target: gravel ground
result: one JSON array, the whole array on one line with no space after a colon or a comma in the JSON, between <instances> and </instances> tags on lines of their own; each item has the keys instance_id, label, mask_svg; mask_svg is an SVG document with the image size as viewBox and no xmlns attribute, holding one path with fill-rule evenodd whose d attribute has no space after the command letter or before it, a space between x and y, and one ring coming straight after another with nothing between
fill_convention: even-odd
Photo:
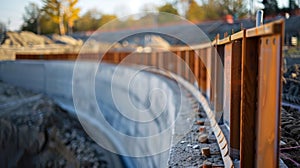
<instances>
[{"instance_id":1,"label":"gravel ground","mask_svg":"<svg viewBox=\"0 0 300 168\"><path fill-rule=\"evenodd\" d=\"M199 105L195 100L196 105L194 106L198 106L196 111L194 123L190 132L189 132L182 138L180 142L174 145L171 149L170 153L171 153L169 161L169 167L202 167L203 164L206 164L219 167L224 167L224 165L215 135L213 134L209 125L205 121L206 115L203 109ZM207 142L200 143L199 136L207 136ZM210 155L206 155L202 153L202 149L208 148L209 146ZM207 131L200 131L200 127L205 129Z\"/></svg>"},{"instance_id":2,"label":"gravel ground","mask_svg":"<svg viewBox=\"0 0 300 168\"><path fill-rule=\"evenodd\" d=\"M0 82L0 167L113 167L121 162L119 157L103 149L87 136L77 119L54 104L53 101L45 96L33 93L23 89L14 87Z\"/></svg>"}]
</instances>

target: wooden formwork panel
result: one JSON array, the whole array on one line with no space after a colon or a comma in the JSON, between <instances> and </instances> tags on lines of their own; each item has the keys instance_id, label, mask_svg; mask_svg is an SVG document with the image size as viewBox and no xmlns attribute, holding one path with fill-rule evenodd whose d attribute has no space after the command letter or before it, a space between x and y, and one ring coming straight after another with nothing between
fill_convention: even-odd
<instances>
[{"instance_id":1,"label":"wooden formwork panel","mask_svg":"<svg viewBox=\"0 0 300 168\"><path fill-rule=\"evenodd\" d=\"M194 55L194 68L193 72L196 80L197 80L198 87L200 87L200 70L199 66L200 68L200 63L199 50L195 50Z\"/></svg>"},{"instance_id":2,"label":"wooden formwork panel","mask_svg":"<svg viewBox=\"0 0 300 168\"><path fill-rule=\"evenodd\" d=\"M194 50L188 50L189 56L189 67L188 71L189 75L189 82L193 84L195 81L193 70L194 70L195 62L194 63L195 58L194 60L195 55Z\"/></svg>"},{"instance_id":3,"label":"wooden formwork panel","mask_svg":"<svg viewBox=\"0 0 300 168\"><path fill-rule=\"evenodd\" d=\"M282 40L280 34L276 35L268 36L260 38L259 43L259 56L258 79L258 103L256 120L257 122L257 132L256 155L256 167L278 167L279 147L279 129L281 96L281 41Z\"/></svg>"},{"instance_id":4,"label":"wooden formwork panel","mask_svg":"<svg viewBox=\"0 0 300 168\"><path fill-rule=\"evenodd\" d=\"M156 52L152 52L151 55L150 66L158 67L157 61L158 53Z\"/></svg>"},{"instance_id":5,"label":"wooden formwork panel","mask_svg":"<svg viewBox=\"0 0 300 168\"><path fill-rule=\"evenodd\" d=\"M231 85L232 81L231 83L232 59L233 55L232 57L233 52L232 50L233 44L230 42L225 45L224 60L224 103L223 107L224 113L224 119L223 117L224 123L228 126L230 126L231 104Z\"/></svg>"},{"instance_id":6,"label":"wooden formwork panel","mask_svg":"<svg viewBox=\"0 0 300 168\"><path fill-rule=\"evenodd\" d=\"M106 53L105 54L102 58L102 61L104 61L108 63L114 63L114 53L108 53L110 52Z\"/></svg>"},{"instance_id":7,"label":"wooden formwork panel","mask_svg":"<svg viewBox=\"0 0 300 168\"><path fill-rule=\"evenodd\" d=\"M113 63L118 64L120 61L120 53L116 52L114 53L113 54Z\"/></svg>"},{"instance_id":8,"label":"wooden formwork panel","mask_svg":"<svg viewBox=\"0 0 300 168\"><path fill-rule=\"evenodd\" d=\"M247 167L251 168L254 167L255 143L255 122L257 99L257 86L258 50L257 43L258 45L258 38L246 38L243 42L242 65L241 83L242 87L241 98L240 127L240 167Z\"/></svg>"},{"instance_id":9,"label":"wooden formwork panel","mask_svg":"<svg viewBox=\"0 0 300 168\"><path fill-rule=\"evenodd\" d=\"M138 54L140 55L140 65L145 65L146 67L149 63L148 58L148 53L142 53Z\"/></svg>"},{"instance_id":10,"label":"wooden formwork panel","mask_svg":"<svg viewBox=\"0 0 300 168\"><path fill-rule=\"evenodd\" d=\"M229 144L230 148L230 156L234 159L239 159L240 149L240 113L241 91L241 68L242 46L242 40L235 40L225 45L224 64L224 103L223 107L224 111L224 123L228 125L230 129L230 140Z\"/></svg>"},{"instance_id":11,"label":"wooden formwork panel","mask_svg":"<svg viewBox=\"0 0 300 168\"><path fill-rule=\"evenodd\" d=\"M146 56L147 62L147 66L151 66L152 64L152 59L151 61L152 54L151 53L147 53Z\"/></svg>"},{"instance_id":12,"label":"wooden formwork panel","mask_svg":"<svg viewBox=\"0 0 300 168\"><path fill-rule=\"evenodd\" d=\"M173 53L171 52L167 52L166 54L168 58L168 68L171 72L176 73L177 71L177 62L179 61L177 56Z\"/></svg>"},{"instance_id":13,"label":"wooden formwork panel","mask_svg":"<svg viewBox=\"0 0 300 168\"><path fill-rule=\"evenodd\" d=\"M185 69L184 62L185 64L184 59L185 59L184 52L184 51L178 51L177 54L178 58L177 67L177 74L182 77L184 77L185 73Z\"/></svg>"},{"instance_id":14,"label":"wooden formwork panel","mask_svg":"<svg viewBox=\"0 0 300 168\"><path fill-rule=\"evenodd\" d=\"M211 67L215 69L215 73L214 90L214 111L217 119L220 119L222 115L223 111L223 87L224 82L223 77L224 76L223 71L224 53L224 45L218 45L216 51L217 49L216 55L214 61L214 67Z\"/></svg>"},{"instance_id":15,"label":"wooden formwork panel","mask_svg":"<svg viewBox=\"0 0 300 168\"><path fill-rule=\"evenodd\" d=\"M187 50L185 51L184 52L184 62L185 60L184 75L185 78L188 82L190 79L190 72L189 74L190 70L190 54L188 50Z\"/></svg>"},{"instance_id":16,"label":"wooden formwork panel","mask_svg":"<svg viewBox=\"0 0 300 168\"><path fill-rule=\"evenodd\" d=\"M200 87L202 92L205 93L206 93L207 89L207 73L206 68L207 56L207 52L206 48L204 48L200 50L201 55L200 66L201 64L200 68L201 66L200 73L200 83L201 83Z\"/></svg>"},{"instance_id":17,"label":"wooden formwork panel","mask_svg":"<svg viewBox=\"0 0 300 168\"><path fill-rule=\"evenodd\" d=\"M212 50L211 50L212 52L210 61L211 65L210 70L211 70L210 77L211 81L210 88L210 92L211 94L210 99L209 103L210 102L211 109L214 110L215 98L216 91L215 90L216 77L215 72L215 62L216 58L218 55L216 50L216 46L212 46Z\"/></svg>"},{"instance_id":18,"label":"wooden formwork panel","mask_svg":"<svg viewBox=\"0 0 300 168\"><path fill-rule=\"evenodd\" d=\"M170 71L169 66L169 60L168 53L167 52L163 52L162 54L163 60L162 58L163 62L163 69Z\"/></svg>"},{"instance_id":19,"label":"wooden formwork panel","mask_svg":"<svg viewBox=\"0 0 300 168\"><path fill-rule=\"evenodd\" d=\"M125 58L130 54L132 53L130 53L123 52L119 54L119 59L120 63L122 60L123 62Z\"/></svg>"},{"instance_id":20,"label":"wooden formwork panel","mask_svg":"<svg viewBox=\"0 0 300 168\"><path fill-rule=\"evenodd\" d=\"M161 52L158 53L157 62L158 68L164 70L164 62L163 53Z\"/></svg>"},{"instance_id":21,"label":"wooden formwork panel","mask_svg":"<svg viewBox=\"0 0 300 168\"><path fill-rule=\"evenodd\" d=\"M207 89L206 94L205 92L207 98L210 99L211 95L211 64L212 48L210 47L208 48L207 49L207 55L205 64L206 68L206 84L207 88L206 91Z\"/></svg>"}]
</instances>

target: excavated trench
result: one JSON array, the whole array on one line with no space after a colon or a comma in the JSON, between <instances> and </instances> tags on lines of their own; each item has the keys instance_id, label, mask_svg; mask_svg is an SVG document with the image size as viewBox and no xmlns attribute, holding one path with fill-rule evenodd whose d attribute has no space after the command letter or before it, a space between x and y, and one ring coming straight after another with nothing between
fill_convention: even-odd
<instances>
[{"instance_id":1,"label":"excavated trench","mask_svg":"<svg viewBox=\"0 0 300 168\"><path fill-rule=\"evenodd\" d=\"M175 145L171 151L167 150L154 154L152 152L165 146L161 143L154 144L146 141L142 143L130 143L119 137L111 136L106 127L101 129L101 123L91 122L97 118L93 112L93 107L86 106L88 115L79 122L75 110L72 97L72 82L74 63L70 62L52 61L48 62L40 61L18 61L14 62L0 62L0 111L0 134L5 136L0 136L2 144L0 158L0 167L10 165L18 167L26 165L32 167L64 167L68 166L75 167L139 167L145 165L149 167L184 166L190 166L201 165L204 160L217 163L222 165L218 150L214 151L217 155L208 160L199 153L200 146L193 148L197 143L193 134L197 132L197 126L193 125L193 119L197 118L195 111L201 111L201 107L196 110L189 94L173 81L161 76L145 72L140 72L136 75L136 69L123 67L116 81L105 77L111 77L116 67L110 65L104 65L97 71L101 72L95 75L95 87L96 99L105 118L114 129L131 136L144 137L161 132L170 126L165 121L172 121L177 117L184 122L175 123L177 127L170 131L170 135L159 140ZM300 134L299 124L300 110L284 105L282 109L281 120L281 134L280 157L289 167L299 166ZM151 109L153 116L160 102L156 102L156 106L150 106L149 95L150 88L160 88L165 91L170 98L165 104L168 110L167 115L162 114L149 125L139 125L120 114L120 109L127 108L128 101L123 106L119 104L115 107L114 101L121 102L126 99L129 92L130 99L136 107ZM291 65L284 75L283 101L298 106L300 86L299 81L300 71L299 64ZM91 130L100 132L98 138L104 139L105 146L110 146L123 155L119 155L107 150L97 143L97 137L91 136L85 132L87 128ZM132 87L127 87L130 80L126 74L135 78L136 82L131 83ZM118 93L117 97L110 93L112 84L116 86L114 90ZM138 154L145 154L141 157L133 156L129 151L134 151ZM179 107L177 102L181 102L185 105ZM216 145L211 144L212 151ZM86 127L82 128L82 122ZM174 142L175 138L179 143ZM160 100L159 96L155 98ZM212 134L212 143L214 138Z\"/></svg>"},{"instance_id":2,"label":"excavated trench","mask_svg":"<svg viewBox=\"0 0 300 168\"><path fill-rule=\"evenodd\" d=\"M12 155L20 154L11 162L11 157L1 155L2 165L15 164L14 166L24 165L25 162L34 167L63 167L67 166L94 167L140 167L146 165L150 167L166 167L168 163L171 145L182 138L192 125L192 120L195 114L193 109L193 105L189 103L190 99L176 82L165 77L144 71L138 68L118 67L120 72L116 73L116 66L104 64L99 67L94 75L88 68L80 75L74 75L75 62L59 61L9 61L0 63L0 80L6 83L0 83L1 93L1 124L9 130L18 130L18 135L13 131L1 130L11 134L10 138L20 140L33 128L33 135L18 149L12 150ZM93 63L84 62L82 67L92 67ZM91 75L95 79L92 86L88 81ZM11 149L2 147L5 152ZM7 143L12 147L19 145ZM97 108L92 102L97 102ZM30 149L36 149L33 153ZM139 114L134 116L131 114ZM133 119L130 117L138 117Z\"/></svg>"}]
</instances>

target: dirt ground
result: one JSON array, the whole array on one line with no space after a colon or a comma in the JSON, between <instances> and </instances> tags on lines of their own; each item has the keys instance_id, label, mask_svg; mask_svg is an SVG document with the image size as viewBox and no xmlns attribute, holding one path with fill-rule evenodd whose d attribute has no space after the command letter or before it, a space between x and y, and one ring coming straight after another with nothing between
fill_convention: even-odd
<instances>
[{"instance_id":1,"label":"dirt ground","mask_svg":"<svg viewBox=\"0 0 300 168\"><path fill-rule=\"evenodd\" d=\"M283 106L281 116L281 138L282 142L280 148L280 155L283 160L287 165L289 167L300 167L300 113L299 109L292 108L287 106ZM300 106L300 64L295 64L290 66L284 74L283 87L283 91L282 98L283 102L286 102L296 106Z\"/></svg>"},{"instance_id":2,"label":"dirt ground","mask_svg":"<svg viewBox=\"0 0 300 168\"><path fill-rule=\"evenodd\" d=\"M75 116L71 115L54 104L52 100L43 95L30 92L26 90L8 85L0 82L0 167L112 167L119 158L115 155L108 152L95 143L84 131Z\"/></svg>"}]
</instances>

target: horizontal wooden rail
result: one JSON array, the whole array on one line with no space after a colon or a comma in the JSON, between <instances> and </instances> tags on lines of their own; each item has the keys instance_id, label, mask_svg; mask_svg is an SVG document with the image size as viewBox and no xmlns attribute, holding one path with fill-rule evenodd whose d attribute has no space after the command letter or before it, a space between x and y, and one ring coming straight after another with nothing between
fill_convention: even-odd
<instances>
[{"instance_id":1,"label":"horizontal wooden rail","mask_svg":"<svg viewBox=\"0 0 300 168\"><path fill-rule=\"evenodd\" d=\"M281 81L282 69L281 71L284 22L281 20L254 28L241 31L221 39L218 36L213 42L194 46L182 47L174 47L167 51L155 51L150 53L128 52L108 52L104 54L95 53L69 54L44 55L16 54L16 59L34 59L57 60L89 60L104 61L109 63L118 64L123 63L128 65L133 64L138 64L150 66L169 71L180 76L187 81L197 86L208 101L209 107L217 122L228 127L230 134L226 144L222 150L227 150L232 158L240 160L240 167L278 167L278 149L280 136L279 130L281 99Z\"/></svg>"}]
</instances>

